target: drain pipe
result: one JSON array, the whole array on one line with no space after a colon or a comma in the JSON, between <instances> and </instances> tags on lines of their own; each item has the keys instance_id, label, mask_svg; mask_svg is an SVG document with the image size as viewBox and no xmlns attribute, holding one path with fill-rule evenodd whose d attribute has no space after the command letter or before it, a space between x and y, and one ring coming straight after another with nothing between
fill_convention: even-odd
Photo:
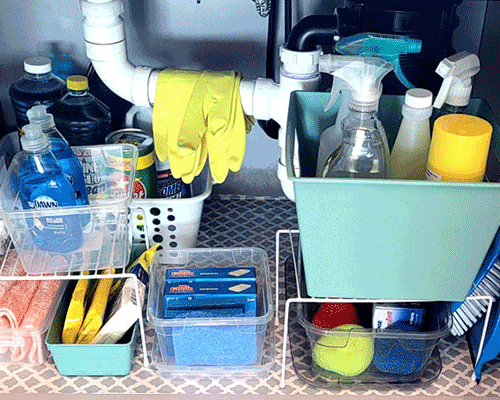
<instances>
[{"instance_id":1,"label":"drain pipe","mask_svg":"<svg viewBox=\"0 0 500 400\"><path fill-rule=\"evenodd\" d=\"M82 0L80 4L83 16L83 24L86 52L93 65L96 72L109 89L124 99L136 105L143 106L151 106L154 100L148 93L149 84L153 69L149 67L135 66L128 61L125 38L124 24L121 15L124 11L122 0Z\"/></svg>"},{"instance_id":2,"label":"drain pipe","mask_svg":"<svg viewBox=\"0 0 500 400\"><path fill-rule=\"evenodd\" d=\"M135 105L150 107L155 103L156 85L160 71L149 67L135 66L128 60L126 48L124 22L121 16L123 12L123 4L121 0L81 0L81 8L84 17L83 21L86 52L100 78L114 93ZM240 92L243 111L257 119L265 120L274 119L280 126L279 134L280 158L278 165L278 172L285 195L290 199L294 200L293 185L286 175L285 160L285 133L290 95L292 91L299 90L312 91L318 88L320 82L319 63L320 49L309 51L294 51L282 46L280 50L281 65L279 84L268 78L258 78L254 80L241 80Z\"/></svg>"}]
</instances>

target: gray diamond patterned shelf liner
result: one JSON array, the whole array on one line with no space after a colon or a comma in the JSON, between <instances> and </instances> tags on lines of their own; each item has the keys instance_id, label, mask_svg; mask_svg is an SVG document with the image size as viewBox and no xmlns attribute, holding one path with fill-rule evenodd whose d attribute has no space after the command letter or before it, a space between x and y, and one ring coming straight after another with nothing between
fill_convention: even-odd
<instances>
[{"instance_id":1,"label":"gray diamond patterned shelf liner","mask_svg":"<svg viewBox=\"0 0 500 400\"><path fill-rule=\"evenodd\" d=\"M396 396L500 396L500 358L488 363L483 369L481 385L471 381L472 365L465 337L457 338L449 337L442 341L439 346L443 366L440 376L428 386L409 389L386 388L380 389L367 387L360 391L315 389L304 383L295 375L289 354L286 369L286 386L283 390L279 386L281 370L281 354L283 335L283 319L285 290L283 282L280 287L280 324L276 330L277 359L270 374L264 379L251 378L234 380L223 378L194 380L175 378L165 379L158 375L153 367L144 368L141 347L137 346L131 373L125 377L66 377L59 375L51 357L41 366L10 365L4 364L0 370L0 393L23 394L117 394L128 393L145 394L181 394L236 395L240 394L259 395L331 395ZM205 200L197 247L260 247L268 252L272 283L274 287L276 231L280 229L298 229L294 203L286 199L221 196ZM146 336L148 352L152 347L153 328L146 321ZM284 244L280 264L282 265L291 251ZM284 281L284 271L280 266L280 282Z\"/></svg>"}]
</instances>

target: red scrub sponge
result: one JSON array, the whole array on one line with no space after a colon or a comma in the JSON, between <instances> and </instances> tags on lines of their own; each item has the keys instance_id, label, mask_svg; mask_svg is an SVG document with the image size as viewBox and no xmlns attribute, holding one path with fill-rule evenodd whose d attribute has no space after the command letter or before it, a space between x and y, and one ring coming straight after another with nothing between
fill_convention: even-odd
<instances>
[{"instance_id":1,"label":"red scrub sponge","mask_svg":"<svg viewBox=\"0 0 500 400\"><path fill-rule=\"evenodd\" d=\"M312 324L324 329L332 329L344 324L359 324L359 316L357 310L353 304L347 303L335 303L331 302L322 304L316 313L312 321Z\"/></svg>"}]
</instances>

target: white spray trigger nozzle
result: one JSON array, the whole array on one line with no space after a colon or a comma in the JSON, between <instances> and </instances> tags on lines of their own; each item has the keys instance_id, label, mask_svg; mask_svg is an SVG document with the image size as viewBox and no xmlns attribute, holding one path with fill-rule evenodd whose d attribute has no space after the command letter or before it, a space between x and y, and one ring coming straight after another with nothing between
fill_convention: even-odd
<instances>
[{"instance_id":1,"label":"white spray trigger nozzle","mask_svg":"<svg viewBox=\"0 0 500 400\"><path fill-rule=\"evenodd\" d=\"M347 84L343 83L343 80L337 77L334 77L331 91L329 99L324 108L325 112L329 110L332 106L336 100L342 88L348 88Z\"/></svg>"},{"instance_id":2,"label":"white spray trigger nozzle","mask_svg":"<svg viewBox=\"0 0 500 400\"><path fill-rule=\"evenodd\" d=\"M462 51L454 55L446 58L440 62L435 72L439 75L444 78L443 82L434 102L434 108L440 108L447 100L457 105L464 104L468 104L471 88L471 78L480 71L480 61L477 55L466 51ZM455 94L451 94L455 86L466 88L458 92L465 98L449 99Z\"/></svg>"},{"instance_id":3,"label":"white spray trigger nozzle","mask_svg":"<svg viewBox=\"0 0 500 400\"><path fill-rule=\"evenodd\" d=\"M381 81L386 74L393 70L392 64L383 59L374 57L358 57L355 59L351 59L346 62L344 66L333 71L334 80L332 87L331 95L325 107L325 111L329 109L335 101L340 91L345 88L351 90L351 104L358 109L369 110L376 110L378 106L378 102L382 92L382 86Z\"/></svg>"}]
</instances>

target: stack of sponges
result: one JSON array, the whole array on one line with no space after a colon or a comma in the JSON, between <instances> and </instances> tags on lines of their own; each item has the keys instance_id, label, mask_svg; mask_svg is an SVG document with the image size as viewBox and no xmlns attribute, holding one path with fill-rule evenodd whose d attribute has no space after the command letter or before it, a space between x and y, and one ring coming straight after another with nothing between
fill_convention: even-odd
<instances>
[{"instance_id":1,"label":"stack of sponges","mask_svg":"<svg viewBox=\"0 0 500 400\"><path fill-rule=\"evenodd\" d=\"M168 159L173 176L181 179L186 183L191 183L195 176L200 175L208 155L211 174L214 181L221 184L226 178L229 170L235 172L240 169L245 153L246 133L250 131L253 121L244 115L239 90L241 78L235 71L214 72L210 71L190 71L166 69L160 73L157 84L156 96L153 111L153 127L156 155L161 162Z\"/></svg>"},{"instance_id":2,"label":"stack of sponges","mask_svg":"<svg viewBox=\"0 0 500 400\"><path fill-rule=\"evenodd\" d=\"M244 366L256 364L264 333L257 331L256 325L253 321L258 315L258 300L255 267L194 268L169 268L166 272L164 295L164 316L166 321L173 321L172 327L166 327L158 338L162 355L166 359L173 356L177 366ZM187 322L178 324L183 318Z\"/></svg>"}]
</instances>

